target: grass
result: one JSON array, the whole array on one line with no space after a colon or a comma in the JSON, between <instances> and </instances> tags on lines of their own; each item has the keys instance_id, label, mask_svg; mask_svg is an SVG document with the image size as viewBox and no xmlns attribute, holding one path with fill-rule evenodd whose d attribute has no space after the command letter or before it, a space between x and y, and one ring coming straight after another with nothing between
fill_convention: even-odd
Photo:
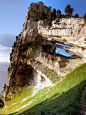
<instances>
[{"instance_id":1,"label":"grass","mask_svg":"<svg viewBox=\"0 0 86 115\"><path fill-rule=\"evenodd\" d=\"M31 96L32 93L35 87L25 87L20 90L12 99L11 101L7 101L5 104L5 107L2 109L0 109L0 114L11 114L12 112L12 115L45 115L78 115L79 111L79 107L80 101L82 95L82 91L83 91L86 85L86 64L84 64L77 68L70 74L61 82L52 87L49 87L39 90L38 93L33 96ZM22 102L23 99L25 98L28 97L26 101ZM27 104L28 105L24 108L20 108L22 107ZM16 110L19 109L18 111Z\"/></svg>"},{"instance_id":2,"label":"grass","mask_svg":"<svg viewBox=\"0 0 86 115\"><path fill-rule=\"evenodd\" d=\"M86 86L83 92L82 100L84 105L86 106Z\"/></svg>"},{"instance_id":3,"label":"grass","mask_svg":"<svg viewBox=\"0 0 86 115\"><path fill-rule=\"evenodd\" d=\"M51 69L45 69L47 70L43 73L53 82L51 83L56 83L60 78L58 76L57 72Z\"/></svg>"}]
</instances>

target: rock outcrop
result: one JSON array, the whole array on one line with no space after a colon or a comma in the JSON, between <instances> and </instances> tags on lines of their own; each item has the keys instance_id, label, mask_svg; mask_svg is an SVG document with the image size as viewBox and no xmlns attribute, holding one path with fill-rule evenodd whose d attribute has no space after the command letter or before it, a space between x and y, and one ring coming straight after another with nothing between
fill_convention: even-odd
<instances>
[{"instance_id":1,"label":"rock outcrop","mask_svg":"<svg viewBox=\"0 0 86 115\"><path fill-rule=\"evenodd\" d=\"M8 70L8 77L9 87L13 90L14 90L19 87L17 86L22 86L26 84L28 85L47 86L52 85L52 83L48 77L46 73L46 71L53 70L53 76L55 72L58 74L58 77L63 75L64 71L63 73L62 69L68 66L67 65L70 61L72 57L72 60L81 57L86 58L86 25L84 24L84 20L81 18L63 18L59 20L59 24L55 21L52 22L52 25L50 29L47 25L47 24L51 11L51 9L45 6L44 6L42 2L38 2L40 3L34 4L32 3L30 6L25 19L25 23L20 36L18 36L14 45L12 49L12 53L10 55L10 66ZM71 58L65 57L61 55L55 53L57 47L64 49L68 52L72 53L73 55ZM48 17L43 20L38 20L38 17L40 12L44 12L47 16ZM62 43L66 45L70 45L71 47L72 48L67 48L62 46L56 45L57 41L58 43Z\"/></svg>"},{"instance_id":2,"label":"rock outcrop","mask_svg":"<svg viewBox=\"0 0 86 115\"><path fill-rule=\"evenodd\" d=\"M83 57L86 58L86 25L84 24L84 20L81 18L73 18L65 19L67 18L63 18L59 20L59 23L57 23L54 21L52 22L52 26L49 30L49 28L43 26L44 22L43 24L43 21L39 21L38 24L38 34L40 34L45 37L47 37L47 39L51 41L54 40L56 42L58 42L68 45L72 46L71 47L70 49L66 48L62 48L64 49L68 51L68 52L79 56L79 57Z\"/></svg>"}]
</instances>

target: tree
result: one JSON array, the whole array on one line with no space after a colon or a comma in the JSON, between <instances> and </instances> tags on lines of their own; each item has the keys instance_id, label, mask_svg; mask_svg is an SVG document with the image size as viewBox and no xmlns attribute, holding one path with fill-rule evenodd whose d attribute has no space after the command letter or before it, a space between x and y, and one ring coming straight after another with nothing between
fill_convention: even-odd
<instances>
[{"instance_id":1,"label":"tree","mask_svg":"<svg viewBox=\"0 0 86 115\"><path fill-rule=\"evenodd\" d=\"M52 14L53 12L53 19L57 18L56 17L56 9L54 7Z\"/></svg>"},{"instance_id":2,"label":"tree","mask_svg":"<svg viewBox=\"0 0 86 115\"><path fill-rule=\"evenodd\" d=\"M57 18L61 18L61 11L59 10L57 10Z\"/></svg>"},{"instance_id":3,"label":"tree","mask_svg":"<svg viewBox=\"0 0 86 115\"><path fill-rule=\"evenodd\" d=\"M52 25L52 21L53 20L49 19L48 24L49 27L53 26Z\"/></svg>"},{"instance_id":4,"label":"tree","mask_svg":"<svg viewBox=\"0 0 86 115\"><path fill-rule=\"evenodd\" d=\"M48 23L49 28L51 25L52 27L52 22L55 18L56 20L56 9L54 8L50 15Z\"/></svg>"},{"instance_id":5,"label":"tree","mask_svg":"<svg viewBox=\"0 0 86 115\"><path fill-rule=\"evenodd\" d=\"M46 14L44 13L46 12L39 12L38 20L39 18L39 20L43 20L47 18Z\"/></svg>"},{"instance_id":6,"label":"tree","mask_svg":"<svg viewBox=\"0 0 86 115\"><path fill-rule=\"evenodd\" d=\"M53 12L51 12L50 17L48 23L49 28L51 25L52 27L53 16Z\"/></svg>"},{"instance_id":7,"label":"tree","mask_svg":"<svg viewBox=\"0 0 86 115\"><path fill-rule=\"evenodd\" d=\"M18 38L18 37L17 35L16 38L16 42Z\"/></svg>"},{"instance_id":8,"label":"tree","mask_svg":"<svg viewBox=\"0 0 86 115\"><path fill-rule=\"evenodd\" d=\"M5 89L6 88L6 84L5 83L3 88Z\"/></svg>"},{"instance_id":9,"label":"tree","mask_svg":"<svg viewBox=\"0 0 86 115\"><path fill-rule=\"evenodd\" d=\"M65 9L65 12L68 17L71 17L74 10L74 9L70 7L72 6L68 4Z\"/></svg>"},{"instance_id":10,"label":"tree","mask_svg":"<svg viewBox=\"0 0 86 115\"><path fill-rule=\"evenodd\" d=\"M53 12L51 12L50 16L50 20L53 20Z\"/></svg>"},{"instance_id":11,"label":"tree","mask_svg":"<svg viewBox=\"0 0 86 115\"><path fill-rule=\"evenodd\" d=\"M77 18L80 16L77 14L76 13L74 17Z\"/></svg>"},{"instance_id":12,"label":"tree","mask_svg":"<svg viewBox=\"0 0 86 115\"><path fill-rule=\"evenodd\" d=\"M86 12L83 17L83 18L86 24Z\"/></svg>"}]
</instances>

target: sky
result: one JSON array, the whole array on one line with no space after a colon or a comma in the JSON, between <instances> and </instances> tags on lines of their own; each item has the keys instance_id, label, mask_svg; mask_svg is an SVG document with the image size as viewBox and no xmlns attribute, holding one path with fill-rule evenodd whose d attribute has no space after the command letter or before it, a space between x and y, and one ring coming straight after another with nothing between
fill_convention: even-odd
<instances>
[{"instance_id":1,"label":"sky","mask_svg":"<svg viewBox=\"0 0 86 115\"><path fill-rule=\"evenodd\" d=\"M0 34L0 62L9 62L10 55L12 48L11 48L13 44L13 43L15 40L15 36L11 34Z\"/></svg>"},{"instance_id":2,"label":"sky","mask_svg":"<svg viewBox=\"0 0 86 115\"><path fill-rule=\"evenodd\" d=\"M23 26L23 24L25 21L25 17L28 10L29 5L33 2L33 3L41 1L35 0L0 0L0 62L9 62L9 55L11 51L11 46L12 48L13 43L15 40L15 36L19 34L22 30ZM68 4L69 4L74 8L74 12L73 16L76 12L77 14L78 12L79 16L83 16L86 11L86 0L43 0L43 3L47 6L51 6L52 8L56 8L56 10L61 10L62 12L62 14L64 14L64 10L67 5Z\"/></svg>"}]
</instances>

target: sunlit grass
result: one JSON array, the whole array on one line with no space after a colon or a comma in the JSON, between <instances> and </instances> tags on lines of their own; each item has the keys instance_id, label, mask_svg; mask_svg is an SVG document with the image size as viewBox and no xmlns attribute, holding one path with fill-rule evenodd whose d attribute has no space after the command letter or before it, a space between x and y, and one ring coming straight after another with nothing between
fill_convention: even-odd
<instances>
[{"instance_id":1,"label":"sunlit grass","mask_svg":"<svg viewBox=\"0 0 86 115\"><path fill-rule=\"evenodd\" d=\"M51 113L54 115L55 112L56 114L57 115L77 115L78 113L80 100L82 95L82 91L83 91L86 85L86 64L83 64L83 65L74 70L74 71L65 78L65 80L59 83L52 87L49 87L39 90L37 94L33 96L31 96L33 91L35 87L30 87L32 88L26 87L22 88L12 99L11 101L7 101L5 104L6 106L2 109L0 109L0 114L5 114L12 113L16 115L18 114L25 115L41 115L41 113L47 113L47 115ZM27 97L28 97L26 101L22 102L22 100L26 98ZM27 105L28 106L24 108L20 108L24 106L25 105Z\"/></svg>"}]
</instances>

